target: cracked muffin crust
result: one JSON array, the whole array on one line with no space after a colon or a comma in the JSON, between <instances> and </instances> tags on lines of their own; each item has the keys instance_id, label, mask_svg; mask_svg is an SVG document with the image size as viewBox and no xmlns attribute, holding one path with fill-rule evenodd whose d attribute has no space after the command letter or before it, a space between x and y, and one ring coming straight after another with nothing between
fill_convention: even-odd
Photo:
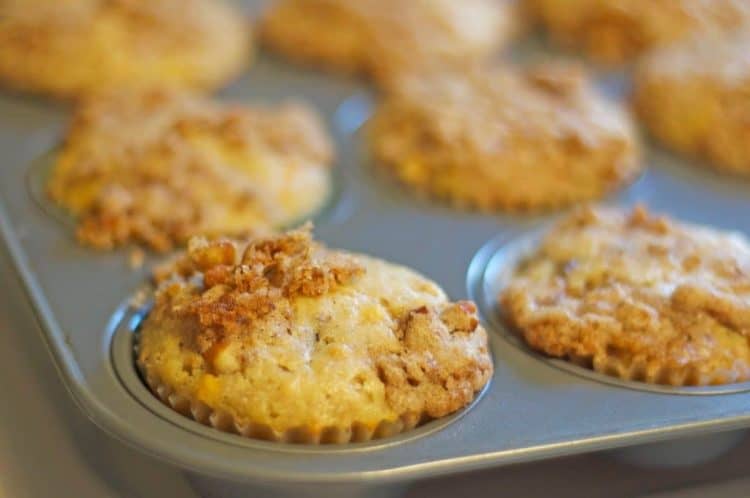
<instances>
[{"instance_id":1,"label":"cracked muffin crust","mask_svg":"<svg viewBox=\"0 0 750 498\"><path fill-rule=\"evenodd\" d=\"M154 305L140 332L138 364L153 391L174 409L217 428L255 438L302 443L344 443L388 436L411 428L426 420L443 417L469 404L488 381L493 370L485 332L478 321L474 304L464 301L450 303L439 286L408 269L366 256L328 249L312 239L308 228L244 242L192 240L186 253L156 275L160 282Z\"/></svg>"},{"instance_id":2,"label":"cracked muffin crust","mask_svg":"<svg viewBox=\"0 0 750 498\"><path fill-rule=\"evenodd\" d=\"M665 46L683 39L699 31L725 31L734 29L750 21L750 3L744 0L528 0L530 9L554 39L564 45L578 47L599 61L615 63L630 60L654 48Z\"/></svg>"},{"instance_id":3,"label":"cracked muffin crust","mask_svg":"<svg viewBox=\"0 0 750 498\"><path fill-rule=\"evenodd\" d=\"M0 82L13 88L65 98L77 98L104 90L144 88L158 85L200 89L220 86L239 73L250 60L251 50L249 26L242 14L220 0L0 0Z\"/></svg>"},{"instance_id":4,"label":"cracked muffin crust","mask_svg":"<svg viewBox=\"0 0 750 498\"><path fill-rule=\"evenodd\" d=\"M559 223L545 235L537 250L521 263L500 297L503 313L531 347L550 356L564 358L606 374L624 379L679 386L723 384L749 380L750 374L750 243L741 235L678 222L652 214L641 206L629 213L613 209L580 209Z\"/></svg>"},{"instance_id":5,"label":"cracked muffin crust","mask_svg":"<svg viewBox=\"0 0 750 498\"><path fill-rule=\"evenodd\" d=\"M289 103L267 108L252 108L174 91L156 90L144 93L101 96L86 102L76 111L48 183L49 196L77 217L77 236L82 243L101 249L108 249L131 242L141 243L157 251L166 251L195 235L244 235L249 231L290 224L314 213L325 203L331 190L330 169L333 157L332 146L318 114L304 104Z\"/></svg>"},{"instance_id":6,"label":"cracked muffin crust","mask_svg":"<svg viewBox=\"0 0 750 498\"><path fill-rule=\"evenodd\" d=\"M750 31L745 30L721 37L700 37L650 55L638 66L635 77L635 106L638 114L654 136L670 147L681 152L708 159L715 168L750 176Z\"/></svg>"},{"instance_id":7,"label":"cracked muffin crust","mask_svg":"<svg viewBox=\"0 0 750 498\"><path fill-rule=\"evenodd\" d=\"M514 1L506 0L465 0L458 2L447 0L413 0L406 2L395 0L280 0L273 5L261 22L260 35L264 43L272 49L295 61L322 66L345 73L360 73L380 80L387 79L405 69L423 65L464 63L469 60L483 59L507 42L518 29L519 22Z\"/></svg>"},{"instance_id":8,"label":"cracked muffin crust","mask_svg":"<svg viewBox=\"0 0 750 498\"><path fill-rule=\"evenodd\" d=\"M369 124L371 142L378 164L392 172L404 183L420 192L447 199L457 205L486 210L534 210L551 208L583 200L598 198L631 181L640 171L637 140L630 118L622 108L597 95L577 66L547 63L532 68L514 69L505 67L479 68L458 72L450 70L403 76L393 84Z\"/></svg>"}]
</instances>

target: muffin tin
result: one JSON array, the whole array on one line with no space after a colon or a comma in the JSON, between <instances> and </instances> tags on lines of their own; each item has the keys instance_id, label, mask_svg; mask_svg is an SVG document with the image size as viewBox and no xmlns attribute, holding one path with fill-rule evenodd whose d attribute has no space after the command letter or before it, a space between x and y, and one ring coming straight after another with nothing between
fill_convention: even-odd
<instances>
[{"instance_id":1,"label":"muffin tin","mask_svg":"<svg viewBox=\"0 0 750 498\"><path fill-rule=\"evenodd\" d=\"M148 266L160 258L149 256L144 267L135 271L128 266L128 249L103 254L80 246L75 242L70 221L41 195L52 152L59 142L68 109L50 103L10 94L0 95L0 150L4 151L0 177L0 230L44 331L43 337L68 388L84 412L101 428L127 443L190 472L195 487L210 496L243 496L252 486L267 496L275 493L292 496L385 496L397 493L407 482L432 476L591 451L750 427L750 406L746 384L693 391L628 385L530 354L499 324L492 298L495 291L493 258L521 247L516 243L556 217L555 213L531 216L492 215L458 211L412 195L371 163L360 126L366 119L373 97L361 82L296 68L263 55L253 68L221 96L248 101L279 101L291 96L307 99L324 113L338 146L336 173L342 187L330 207L317 221L316 236L333 247L367 253L414 268L440 284L453 299L472 297L479 301L495 362L495 375L481 397L467 410L397 437L369 443L313 447L255 441L209 429L164 407L140 381L132 362L133 334L145 311L129 299L146 282ZM648 169L638 182L606 201L622 205L644 200L653 209L692 221L750 233L750 181L721 176L652 147L645 156ZM624 80L615 74L602 78L611 94L621 93ZM737 438L725 434L720 437L726 447Z\"/></svg>"}]
</instances>

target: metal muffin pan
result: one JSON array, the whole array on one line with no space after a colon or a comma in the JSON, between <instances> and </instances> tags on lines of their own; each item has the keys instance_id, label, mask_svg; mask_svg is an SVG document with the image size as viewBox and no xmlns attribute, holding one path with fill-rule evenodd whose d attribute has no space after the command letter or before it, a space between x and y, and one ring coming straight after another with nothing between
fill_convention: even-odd
<instances>
[{"instance_id":1,"label":"metal muffin pan","mask_svg":"<svg viewBox=\"0 0 750 498\"><path fill-rule=\"evenodd\" d=\"M211 430L168 410L139 385L126 364L134 323L123 322L123 302L147 280L147 267L159 258L149 255L144 268L133 272L128 266L128 249L103 254L76 244L70 224L51 212L43 197L32 193L43 168L32 166L58 145L68 108L18 95L0 94L0 150L4 151L0 168L0 230L43 329L43 337L68 388L83 411L101 428L128 444L191 472L195 486L210 496L240 496L253 486L263 494L314 495L324 490L326 496L384 496L417 479L589 451L628 447L652 442L750 427L750 398L741 392L697 396L647 391L619 386L559 368L517 347L483 307L496 369L485 395L455 420L439 421L398 438L368 444L310 448L253 441ZM322 110L338 145L337 173L343 186L332 215L320 218L315 235L333 247L367 253L414 268L439 283L453 299L469 298L466 282L471 264L489 240L510 241L551 221L556 213L532 216L490 215L456 210L412 195L371 163L359 125L366 119L372 95L363 83L296 68L262 55L254 67L220 96L247 101L272 102L291 97L304 98ZM639 181L606 201L623 205L642 200L655 209L692 221L750 233L750 182L721 176L652 147L644 157L649 168Z\"/></svg>"}]
</instances>

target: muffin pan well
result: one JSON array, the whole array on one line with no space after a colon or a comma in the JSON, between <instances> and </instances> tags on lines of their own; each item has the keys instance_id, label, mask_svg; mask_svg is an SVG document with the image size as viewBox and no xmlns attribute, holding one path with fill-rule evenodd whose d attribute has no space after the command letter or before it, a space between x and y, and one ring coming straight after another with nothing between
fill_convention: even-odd
<instances>
[{"instance_id":1,"label":"muffin pan well","mask_svg":"<svg viewBox=\"0 0 750 498\"><path fill-rule=\"evenodd\" d=\"M485 394L458 418L444 420L393 439L342 448L309 448L252 441L206 428L169 410L141 384L132 363L131 335L139 315L122 305L133 292L147 281L147 268L157 257L149 256L144 267L135 271L128 267L128 249L102 253L77 245L71 226L49 212L28 187L37 160L56 147L66 118L66 109L7 93L0 96L0 147L4 154L0 170L0 231L45 332L43 337L70 392L90 418L103 429L127 443L195 474L196 486L219 496L240 496L239 487L251 484L294 496L325 490L326 496L374 496L397 492L400 484L417 479L558 456L750 427L750 407L747 396L731 386L710 395L678 395L657 390L627 389L540 360L507 340L507 332L496 324L490 310L484 311L496 370ZM467 268L472 287L484 277L476 274L480 259L495 254L507 242L532 232L554 217L554 213L527 216L493 215L459 211L412 195L372 166L362 132L356 131L366 115L370 94L361 82L296 68L263 55L249 72L222 94L228 99L278 101L292 95L307 99L321 110L336 140L342 193L331 216L322 216L316 224L316 237L333 247L363 252L414 268L443 287L452 299L467 298ZM750 183L689 166L687 162L659 150L649 148L644 156L648 169L639 181L607 201L619 204L643 201L653 209L682 219L750 233ZM477 253L491 239L497 244Z\"/></svg>"},{"instance_id":2,"label":"muffin pan well","mask_svg":"<svg viewBox=\"0 0 750 498\"><path fill-rule=\"evenodd\" d=\"M193 432L229 444L270 451L295 452L301 451L314 454L322 452L356 452L371 449L379 449L411 441L431 434L457 421L477 404L490 387L490 382L480 391L468 406L452 415L431 421L395 436L360 443L308 445L271 442L248 438L217 430L211 427L202 425L189 417L184 416L171 409L166 402L156 397L148 388L135 362L138 348L138 332L142 321L150 310L151 302L141 303L138 297L125 301L114 314L104 335L111 335L111 359L118 378L125 388L146 407L160 417Z\"/></svg>"}]
</instances>

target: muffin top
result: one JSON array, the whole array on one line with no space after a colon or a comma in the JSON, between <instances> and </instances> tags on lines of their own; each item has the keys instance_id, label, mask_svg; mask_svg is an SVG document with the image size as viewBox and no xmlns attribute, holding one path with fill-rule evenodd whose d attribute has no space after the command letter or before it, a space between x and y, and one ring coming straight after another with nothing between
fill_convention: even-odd
<instances>
[{"instance_id":1,"label":"muffin top","mask_svg":"<svg viewBox=\"0 0 750 498\"><path fill-rule=\"evenodd\" d=\"M700 164L711 165L722 170L746 175L750 174L750 143L747 132L750 121L750 30L739 30L723 36L699 36L649 55L638 65L634 80L636 110L653 135L670 147L682 152L708 159Z\"/></svg>"},{"instance_id":2,"label":"muffin top","mask_svg":"<svg viewBox=\"0 0 750 498\"><path fill-rule=\"evenodd\" d=\"M384 165L393 170L400 179L418 189L463 204L488 210L497 209L517 210L547 208L579 200L598 197L633 178L639 170L637 142L630 118L623 109L601 97L592 89L579 66L550 62L523 69L504 67L476 67L460 71L446 70L404 75L389 85L389 92L371 122L371 136L375 153Z\"/></svg>"},{"instance_id":3,"label":"muffin top","mask_svg":"<svg viewBox=\"0 0 750 498\"><path fill-rule=\"evenodd\" d=\"M80 97L96 92L118 88L140 88L158 85L198 88L211 88L223 84L250 61L250 35L248 25L241 14L220 0L0 0L0 80L11 87L65 97Z\"/></svg>"},{"instance_id":4,"label":"muffin top","mask_svg":"<svg viewBox=\"0 0 750 498\"><path fill-rule=\"evenodd\" d=\"M683 42L655 52L644 59L638 67L642 78L666 78L679 81L695 78L705 78L727 87L747 88L750 83L750 30L744 29L721 35L691 37Z\"/></svg>"},{"instance_id":5,"label":"muffin top","mask_svg":"<svg viewBox=\"0 0 750 498\"><path fill-rule=\"evenodd\" d=\"M315 63L348 72L364 73L385 80L405 69L425 65L459 63L487 56L507 40L519 28L514 2L503 0L468 0L457 2L446 0L415 0L407 2L395 0L281 0L271 6L261 24L261 36L268 45L288 57L301 62Z\"/></svg>"},{"instance_id":6,"label":"muffin top","mask_svg":"<svg viewBox=\"0 0 750 498\"><path fill-rule=\"evenodd\" d=\"M580 46L595 58L609 62L620 62L637 56L654 48L665 46L699 32L717 32L733 30L750 21L750 4L744 0L629 0L625 2L618 0L531 0L532 8L553 36L570 45Z\"/></svg>"},{"instance_id":7,"label":"muffin top","mask_svg":"<svg viewBox=\"0 0 750 498\"><path fill-rule=\"evenodd\" d=\"M595 370L626 379L673 385L707 385L749 380L750 373L750 246L744 236L677 222L651 214L642 206L628 213L612 209L580 209L560 222L544 236L538 248L522 262L500 297L503 310L512 324L518 328L530 346L552 356L566 358L592 366Z\"/></svg>"},{"instance_id":8,"label":"muffin top","mask_svg":"<svg viewBox=\"0 0 750 498\"><path fill-rule=\"evenodd\" d=\"M153 387L165 385L179 395L208 406L212 411L231 415L234 432L246 433L249 425L269 428L254 432L272 440L290 440L291 431L307 434L303 442L342 442L378 436L377 426L407 418L417 421L446 415L468 404L489 379L492 369L485 332L478 321L473 303L449 301L437 285L409 269L365 256L331 250L312 240L308 228L245 242L192 240L185 255L157 273L161 282L153 308L141 330L139 364ZM326 434L339 434L330 441L325 441Z\"/></svg>"},{"instance_id":9,"label":"muffin top","mask_svg":"<svg viewBox=\"0 0 750 498\"><path fill-rule=\"evenodd\" d=\"M272 108L255 108L220 102L192 94L169 90L154 90L143 93L116 93L91 99L77 109L55 163L48 185L49 195L78 218L78 237L85 244L106 249L129 242L138 242L160 251L167 250L195 235L240 235L252 230L287 224L309 215L321 207L329 195L332 146L317 113L302 103L288 103Z\"/></svg>"}]
</instances>

